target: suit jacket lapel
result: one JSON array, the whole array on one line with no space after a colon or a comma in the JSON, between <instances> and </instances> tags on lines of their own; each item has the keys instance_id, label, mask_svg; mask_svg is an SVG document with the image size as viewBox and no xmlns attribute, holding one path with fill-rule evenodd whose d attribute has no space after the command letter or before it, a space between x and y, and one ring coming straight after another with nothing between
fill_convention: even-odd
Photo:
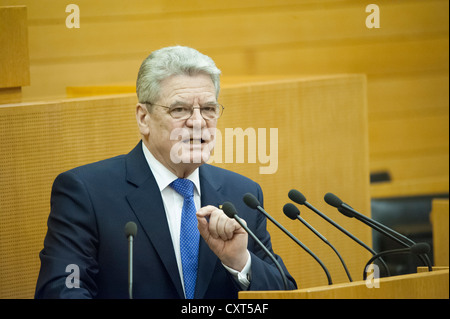
<instances>
[{"instance_id":1,"label":"suit jacket lapel","mask_svg":"<svg viewBox=\"0 0 450 319\"><path fill-rule=\"evenodd\" d=\"M175 255L166 216L164 207L158 186L154 177L150 170L143 154L141 142L128 154L126 162L127 176L128 181L136 186L136 189L131 192L127 195L127 199L142 227L145 233L157 251L162 261L176 288L180 298L184 298L184 296Z\"/></svg>"},{"instance_id":2,"label":"suit jacket lapel","mask_svg":"<svg viewBox=\"0 0 450 319\"><path fill-rule=\"evenodd\" d=\"M199 266L197 278L197 282L195 296L197 298L204 298L204 296L211 280L214 270L216 267L217 262L220 262L216 255L211 250L203 239L201 237L199 252ZM199 177L200 175L201 199L201 206L203 207L208 205L212 205L217 207L223 203L223 199L220 194L220 189L221 185L216 184L214 179L207 168L206 163L200 167Z\"/></svg>"}]
</instances>

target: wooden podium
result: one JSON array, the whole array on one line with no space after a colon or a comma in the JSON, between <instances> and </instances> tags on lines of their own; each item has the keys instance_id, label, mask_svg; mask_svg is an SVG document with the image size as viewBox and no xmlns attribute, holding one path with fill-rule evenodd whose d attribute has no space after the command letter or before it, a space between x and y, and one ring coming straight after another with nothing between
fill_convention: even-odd
<instances>
[{"instance_id":1,"label":"wooden podium","mask_svg":"<svg viewBox=\"0 0 450 319\"><path fill-rule=\"evenodd\" d=\"M289 291L255 291L239 292L239 299L449 299L449 270L447 266L445 269L439 268L430 272L420 272L412 274L380 278L377 284L372 281L366 284L366 281L359 281L348 283L337 284Z\"/></svg>"}]
</instances>

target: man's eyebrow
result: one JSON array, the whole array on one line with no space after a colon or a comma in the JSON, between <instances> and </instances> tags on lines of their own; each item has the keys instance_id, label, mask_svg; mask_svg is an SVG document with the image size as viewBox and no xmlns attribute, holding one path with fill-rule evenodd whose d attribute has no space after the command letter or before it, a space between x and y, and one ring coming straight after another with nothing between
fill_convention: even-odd
<instances>
[{"instance_id":1,"label":"man's eyebrow","mask_svg":"<svg viewBox=\"0 0 450 319\"><path fill-rule=\"evenodd\" d=\"M178 101L173 102L170 106L170 107L181 106L192 106L192 104L187 102L176 100Z\"/></svg>"},{"instance_id":2,"label":"man's eyebrow","mask_svg":"<svg viewBox=\"0 0 450 319\"><path fill-rule=\"evenodd\" d=\"M216 105L219 103L215 101L208 101L210 102L206 102L200 106Z\"/></svg>"},{"instance_id":3,"label":"man's eyebrow","mask_svg":"<svg viewBox=\"0 0 450 319\"><path fill-rule=\"evenodd\" d=\"M182 101L176 101L169 105L171 106L168 107L175 107L179 106L188 107L192 107L192 103L190 103ZM219 103L215 101L209 101L200 105L200 107L213 105L217 105Z\"/></svg>"}]
</instances>

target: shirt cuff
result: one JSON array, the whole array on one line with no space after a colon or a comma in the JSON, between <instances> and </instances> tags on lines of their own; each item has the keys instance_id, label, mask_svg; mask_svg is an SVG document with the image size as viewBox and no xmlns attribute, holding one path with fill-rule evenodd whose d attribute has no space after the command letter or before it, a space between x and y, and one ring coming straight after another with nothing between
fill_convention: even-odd
<instances>
[{"instance_id":1,"label":"shirt cuff","mask_svg":"<svg viewBox=\"0 0 450 319\"><path fill-rule=\"evenodd\" d=\"M247 251L248 255L248 259L246 264L242 270L240 272L227 266L222 263L222 264L227 271L233 276L240 286L242 290L247 290L250 284L251 276L251 256L249 252Z\"/></svg>"}]
</instances>

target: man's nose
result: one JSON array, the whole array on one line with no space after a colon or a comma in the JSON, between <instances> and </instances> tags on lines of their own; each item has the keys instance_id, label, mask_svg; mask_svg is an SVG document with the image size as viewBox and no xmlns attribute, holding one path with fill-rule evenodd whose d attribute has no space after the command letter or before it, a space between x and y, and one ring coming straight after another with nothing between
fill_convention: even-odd
<instances>
[{"instance_id":1,"label":"man's nose","mask_svg":"<svg viewBox=\"0 0 450 319\"><path fill-rule=\"evenodd\" d=\"M201 124L201 128L202 127L206 125L206 121L201 114L200 108L198 107L194 107L190 118L188 118L186 123L187 125L192 127L194 123L194 122L199 123Z\"/></svg>"}]
</instances>

